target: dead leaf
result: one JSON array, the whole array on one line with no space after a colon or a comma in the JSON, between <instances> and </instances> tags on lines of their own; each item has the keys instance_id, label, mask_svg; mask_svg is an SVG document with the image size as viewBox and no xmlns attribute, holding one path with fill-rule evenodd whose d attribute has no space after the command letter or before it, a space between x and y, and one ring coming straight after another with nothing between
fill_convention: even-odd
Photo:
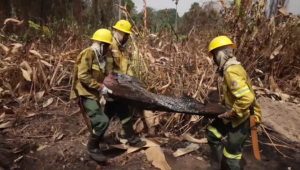
<instances>
[{"instance_id":1,"label":"dead leaf","mask_svg":"<svg viewBox=\"0 0 300 170\"><path fill-rule=\"evenodd\" d=\"M159 146L154 146L156 147L151 147L146 150L145 153L147 157L147 160L152 163L153 166L161 170L171 170L171 168L166 161L164 154L162 150Z\"/></svg>"},{"instance_id":2,"label":"dead leaf","mask_svg":"<svg viewBox=\"0 0 300 170\"><path fill-rule=\"evenodd\" d=\"M145 120L148 127L149 128L150 128L159 124L159 119L158 114L157 116L154 112L146 110L145 110L143 114L144 114Z\"/></svg>"},{"instance_id":3,"label":"dead leaf","mask_svg":"<svg viewBox=\"0 0 300 170\"><path fill-rule=\"evenodd\" d=\"M5 61L11 61L11 57L6 57L8 58L2 59Z\"/></svg>"},{"instance_id":4,"label":"dead leaf","mask_svg":"<svg viewBox=\"0 0 300 170\"><path fill-rule=\"evenodd\" d=\"M151 139L160 144L165 144L169 142L169 138L159 137L154 137L156 138L151 138Z\"/></svg>"},{"instance_id":5,"label":"dead leaf","mask_svg":"<svg viewBox=\"0 0 300 170\"><path fill-rule=\"evenodd\" d=\"M257 78L259 86L261 87L265 87L264 86L260 78Z\"/></svg>"},{"instance_id":6,"label":"dead leaf","mask_svg":"<svg viewBox=\"0 0 300 170\"><path fill-rule=\"evenodd\" d=\"M159 146L159 144L149 139L144 138L140 138L147 143L146 144L144 147L150 147L155 146Z\"/></svg>"},{"instance_id":7,"label":"dead leaf","mask_svg":"<svg viewBox=\"0 0 300 170\"><path fill-rule=\"evenodd\" d=\"M36 101L39 101L43 96L45 92L46 91L41 91L37 93L36 92L35 97Z\"/></svg>"},{"instance_id":8,"label":"dead leaf","mask_svg":"<svg viewBox=\"0 0 300 170\"><path fill-rule=\"evenodd\" d=\"M147 55L149 60L150 60L151 63L155 63L155 60L151 53L147 52L146 55Z\"/></svg>"},{"instance_id":9,"label":"dead leaf","mask_svg":"<svg viewBox=\"0 0 300 170\"><path fill-rule=\"evenodd\" d=\"M50 67L54 66L52 65L46 61L42 60L40 60L43 64L49 67Z\"/></svg>"},{"instance_id":10,"label":"dead leaf","mask_svg":"<svg viewBox=\"0 0 300 170\"><path fill-rule=\"evenodd\" d=\"M0 129L2 129L9 128L13 126L16 120L10 120L12 121L8 121L4 123L0 124Z\"/></svg>"},{"instance_id":11,"label":"dead leaf","mask_svg":"<svg viewBox=\"0 0 300 170\"><path fill-rule=\"evenodd\" d=\"M30 113L29 113L24 117L28 118L32 117L36 115L36 113L32 112Z\"/></svg>"},{"instance_id":12,"label":"dead leaf","mask_svg":"<svg viewBox=\"0 0 300 170\"><path fill-rule=\"evenodd\" d=\"M4 21L4 25L5 25L10 22L16 25L20 25L23 24L24 20L20 21L16 19L12 18L8 18Z\"/></svg>"},{"instance_id":13,"label":"dead leaf","mask_svg":"<svg viewBox=\"0 0 300 170\"><path fill-rule=\"evenodd\" d=\"M59 132L60 133L55 133L55 135L53 135L52 140L55 141L62 139L62 137L65 135L63 133Z\"/></svg>"},{"instance_id":14,"label":"dead leaf","mask_svg":"<svg viewBox=\"0 0 300 170\"><path fill-rule=\"evenodd\" d=\"M205 159L202 157L196 157L197 160L203 161Z\"/></svg>"},{"instance_id":15,"label":"dead leaf","mask_svg":"<svg viewBox=\"0 0 300 170\"><path fill-rule=\"evenodd\" d=\"M169 138L172 136L170 132L165 132L164 135Z\"/></svg>"},{"instance_id":16,"label":"dead leaf","mask_svg":"<svg viewBox=\"0 0 300 170\"><path fill-rule=\"evenodd\" d=\"M186 140L194 143L198 143L203 144L204 143L208 143L207 138L197 139L191 136L190 134L186 133L181 136Z\"/></svg>"},{"instance_id":17,"label":"dead leaf","mask_svg":"<svg viewBox=\"0 0 300 170\"><path fill-rule=\"evenodd\" d=\"M19 47L20 49L23 45L19 43L13 43L8 46L12 48L11 52L12 54L16 54L19 50Z\"/></svg>"},{"instance_id":18,"label":"dead leaf","mask_svg":"<svg viewBox=\"0 0 300 170\"><path fill-rule=\"evenodd\" d=\"M153 135L155 134L155 127L153 127L159 124L159 116L155 114L155 113L151 111L145 110L143 114L144 114L146 124L148 128L148 132Z\"/></svg>"},{"instance_id":19,"label":"dead leaf","mask_svg":"<svg viewBox=\"0 0 300 170\"><path fill-rule=\"evenodd\" d=\"M264 72L259 69L255 69L255 71L263 74L263 73Z\"/></svg>"},{"instance_id":20,"label":"dead leaf","mask_svg":"<svg viewBox=\"0 0 300 170\"><path fill-rule=\"evenodd\" d=\"M129 141L126 139L119 139L119 141L123 144L125 144Z\"/></svg>"},{"instance_id":21,"label":"dead leaf","mask_svg":"<svg viewBox=\"0 0 300 170\"><path fill-rule=\"evenodd\" d=\"M124 143L116 145L112 145L110 146L116 148L120 149L127 150L127 153L131 153L136 151L142 148L157 146L159 146L159 144L157 144L157 143L153 141L148 139L142 138L142 140L146 142L146 145L140 148L134 147L130 147L132 146L127 145Z\"/></svg>"},{"instance_id":22,"label":"dead leaf","mask_svg":"<svg viewBox=\"0 0 300 170\"><path fill-rule=\"evenodd\" d=\"M38 52L34 50L29 50L30 53L39 57L39 59L43 59L42 55Z\"/></svg>"},{"instance_id":23,"label":"dead leaf","mask_svg":"<svg viewBox=\"0 0 300 170\"><path fill-rule=\"evenodd\" d=\"M66 56L75 54L79 52L79 49L73 49L75 50L71 50L67 52L63 53L61 53L62 58L63 57L67 57Z\"/></svg>"},{"instance_id":24,"label":"dead leaf","mask_svg":"<svg viewBox=\"0 0 300 170\"><path fill-rule=\"evenodd\" d=\"M146 145L143 147L142 148L157 146L159 146L159 144L155 143L155 142L148 139L143 138L142 140L146 142ZM131 153L136 151L140 149L142 149L140 148L134 147L130 147L127 149L127 153Z\"/></svg>"},{"instance_id":25,"label":"dead leaf","mask_svg":"<svg viewBox=\"0 0 300 170\"><path fill-rule=\"evenodd\" d=\"M192 143L185 148L181 148L177 149L177 151L173 153L174 158L175 157L178 157L186 154L196 150L199 149L199 145L194 143Z\"/></svg>"},{"instance_id":26,"label":"dead leaf","mask_svg":"<svg viewBox=\"0 0 300 170\"><path fill-rule=\"evenodd\" d=\"M283 46L281 45L277 47L272 53L270 57L271 60L275 58L276 55L278 55Z\"/></svg>"},{"instance_id":27,"label":"dead leaf","mask_svg":"<svg viewBox=\"0 0 300 170\"><path fill-rule=\"evenodd\" d=\"M290 15L285 7L282 7L278 9L279 12L285 16L289 16Z\"/></svg>"},{"instance_id":28,"label":"dead leaf","mask_svg":"<svg viewBox=\"0 0 300 170\"><path fill-rule=\"evenodd\" d=\"M53 98L49 98L46 102L43 103L43 108L47 107L48 106L53 103L54 99Z\"/></svg>"},{"instance_id":29,"label":"dead leaf","mask_svg":"<svg viewBox=\"0 0 300 170\"><path fill-rule=\"evenodd\" d=\"M194 122L198 121L200 116L198 115L192 115L190 119L190 122Z\"/></svg>"},{"instance_id":30,"label":"dead leaf","mask_svg":"<svg viewBox=\"0 0 300 170\"><path fill-rule=\"evenodd\" d=\"M30 74L25 70L21 68L23 76L27 81L31 81Z\"/></svg>"},{"instance_id":31,"label":"dead leaf","mask_svg":"<svg viewBox=\"0 0 300 170\"><path fill-rule=\"evenodd\" d=\"M0 42L0 47L7 53L9 50L9 48L4 45L1 43Z\"/></svg>"},{"instance_id":32,"label":"dead leaf","mask_svg":"<svg viewBox=\"0 0 300 170\"><path fill-rule=\"evenodd\" d=\"M269 78L270 90L273 92L277 92L281 90L279 89L277 83L275 81L273 76L270 76Z\"/></svg>"},{"instance_id":33,"label":"dead leaf","mask_svg":"<svg viewBox=\"0 0 300 170\"><path fill-rule=\"evenodd\" d=\"M282 93L280 93L280 98L281 96L282 101L287 102L288 102L291 97L290 95Z\"/></svg>"},{"instance_id":34,"label":"dead leaf","mask_svg":"<svg viewBox=\"0 0 300 170\"><path fill-rule=\"evenodd\" d=\"M205 57L209 64L209 65L213 65L212 59L208 57Z\"/></svg>"},{"instance_id":35,"label":"dead leaf","mask_svg":"<svg viewBox=\"0 0 300 170\"><path fill-rule=\"evenodd\" d=\"M2 113L0 116L0 120L3 120L5 117L5 113Z\"/></svg>"},{"instance_id":36,"label":"dead leaf","mask_svg":"<svg viewBox=\"0 0 300 170\"><path fill-rule=\"evenodd\" d=\"M49 60L54 60L55 58L55 57L49 54L43 54L42 56L48 57ZM74 61L74 63L75 63L75 62Z\"/></svg>"},{"instance_id":37,"label":"dead leaf","mask_svg":"<svg viewBox=\"0 0 300 170\"><path fill-rule=\"evenodd\" d=\"M29 74L30 76L32 74L33 70L30 66L27 61L23 61L20 65L20 66L25 67L27 71Z\"/></svg>"},{"instance_id":38,"label":"dead leaf","mask_svg":"<svg viewBox=\"0 0 300 170\"><path fill-rule=\"evenodd\" d=\"M141 119L140 117L135 123L133 126L133 129L136 130L134 131L138 133L141 132L144 128L144 124L142 120Z\"/></svg>"},{"instance_id":39,"label":"dead leaf","mask_svg":"<svg viewBox=\"0 0 300 170\"><path fill-rule=\"evenodd\" d=\"M118 149L127 150L129 147L129 145L123 144L119 144L117 145L111 145L111 147L118 148Z\"/></svg>"},{"instance_id":40,"label":"dead leaf","mask_svg":"<svg viewBox=\"0 0 300 170\"><path fill-rule=\"evenodd\" d=\"M37 149L37 151L40 151L48 147L48 145L40 145Z\"/></svg>"}]
</instances>

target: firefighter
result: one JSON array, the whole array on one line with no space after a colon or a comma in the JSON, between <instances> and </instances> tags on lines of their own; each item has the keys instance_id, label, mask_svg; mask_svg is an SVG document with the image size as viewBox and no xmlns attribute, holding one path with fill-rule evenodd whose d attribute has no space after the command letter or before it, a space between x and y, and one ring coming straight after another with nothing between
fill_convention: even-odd
<instances>
[{"instance_id":1,"label":"firefighter","mask_svg":"<svg viewBox=\"0 0 300 170\"><path fill-rule=\"evenodd\" d=\"M72 84L70 99L77 99L80 105L85 111L89 118L92 129L92 134L90 135L87 147L88 154L95 160L101 162L106 160L106 158L99 147L100 142L103 141L104 134L107 129L109 125L109 119L106 115L101 109L100 102L100 94L105 95L108 93L112 93L112 91L106 87L103 83L103 81L108 72L106 69L112 67L112 59L106 58L104 55L108 52L110 44L112 43L112 35L110 30L104 29L99 29L94 33L92 38L93 42L92 46L85 49L78 55L75 63Z\"/></svg>"},{"instance_id":2,"label":"firefighter","mask_svg":"<svg viewBox=\"0 0 300 170\"><path fill-rule=\"evenodd\" d=\"M242 67L240 62L234 57L233 52L236 46L227 36L219 36L210 41L208 55L213 57L214 62L218 67L217 71L222 78L223 76L223 100L220 102L230 110L218 116L206 129L206 133L209 145L219 164L222 170L239 170L243 169L243 165L240 165L242 157L242 149L245 142L250 133L250 107L254 107L254 113L257 124L261 123L261 111L252 88L251 82L244 68ZM227 142L222 150L221 137L228 135Z\"/></svg>"},{"instance_id":3,"label":"firefighter","mask_svg":"<svg viewBox=\"0 0 300 170\"><path fill-rule=\"evenodd\" d=\"M124 74L131 76L134 75L130 67L130 61L129 54L127 50L125 45L131 33L131 25L128 21L124 20L119 20L114 27L112 44L110 46L108 56L113 59L113 65L110 69L111 71ZM138 147L142 147L146 145L146 142L141 140L135 133L132 122L130 113L129 106L126 105L118 101L113 101L109 98L105 97L106 101L105 108L104 112L110 117L114 116L116 114L119 118L121 122L125 135L126 139L127 139L130 146Z\"/></svg>"}]
</instances>

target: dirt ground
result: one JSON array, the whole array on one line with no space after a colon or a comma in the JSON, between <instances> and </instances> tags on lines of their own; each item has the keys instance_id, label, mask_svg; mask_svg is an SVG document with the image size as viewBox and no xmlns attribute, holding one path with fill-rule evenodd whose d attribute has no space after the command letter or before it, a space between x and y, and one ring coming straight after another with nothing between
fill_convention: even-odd
<instances>
[{"instance_id":1,"label":"dirt ground","mask_svg":"<svg viewBox=\"0 0 300 170\"><path fill-rule=\"evenodd\" d=\"M31 170L72 170L76 169L85 170L92 170L96 169L107 170L155 170L155 168L148 162L143 150L126 155L123 150L114 149L106 152L110 160L110 165L97 165L97 163L89 159L86 153L86 147L88 132L86 131L79 133L85 126L79 114L71 114L78 108L72 105L67 111L63 105L54 110L44 110L39 112L34 116L25 119L15 127L10 129L6 129L0 132L0 136L7 143L15 146L14 151L16 154L14 158L15 161L10 165L10 169ZM280 125L280 129L289 132L286 136L282 137L274 132L269 132L288 143L294 143L293 146L296 146L295 140L299 140L300 106L288 103L280 103L264 98L259 100L262 106L263 114L263 120L273 129L279 129L274 125ZM259 137L262 159L261 163L255 160L252 153L252 146L249 139L244 149L244 156L247 161L246 169L253 170L263 170L268 169L277 170L297 169L300 165L300 154L291 149L287 149L283 147L278 149L283 153L293 159L285 158L275 150L273 146L270 146L262 143L270 143L266 136L260 135ZM201 145L199 150L177 158L173 157L172 153L180 147L188 145L188 142L176 141L172 141L170 144L161 146L164 152L167 161L173 170L203 170L210 169L211 165L211 157L209 148L207 144ZM292 136L291 140L286 139Z\"/></svg>"},{"instance_id":2,"label":"dirt ground","mask_svg":"<svg viewBox=\"0 0 300 170\"><path fill-rule=\"evenodd\" d=\"M275 101L268 98L259 98L259 102L261 103L261 107L263 115L262 119L263 119L264 124L270 127L276 131L277 132L281 134L288 140L299 143L300 139L300 105L285 102Z\"/></svg>"}]
</instances>

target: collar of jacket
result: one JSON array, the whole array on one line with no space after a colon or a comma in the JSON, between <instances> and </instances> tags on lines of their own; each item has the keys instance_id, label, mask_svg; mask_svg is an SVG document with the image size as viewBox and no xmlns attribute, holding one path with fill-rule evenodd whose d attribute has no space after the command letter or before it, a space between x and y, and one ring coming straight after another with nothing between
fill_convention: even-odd
<instances>
[{"instance_id":1,"label":"collar of jacket","mask_svg":"<svg viewBox=\"0 0 300 170\"><path fill-rule=\"evenodd\" d=\"M232 57L228 59L224 65L223 68L224 72L229 66L234 65L240 65L242 64L238 61L237 61L236 57Z\"/></svg>"}]
</instances>

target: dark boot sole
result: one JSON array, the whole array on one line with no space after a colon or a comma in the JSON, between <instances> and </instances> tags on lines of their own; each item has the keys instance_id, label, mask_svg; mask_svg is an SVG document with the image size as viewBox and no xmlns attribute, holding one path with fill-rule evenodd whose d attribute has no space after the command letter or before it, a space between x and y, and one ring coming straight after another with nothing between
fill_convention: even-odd
<instances>
[{"instance_id":1,"label":"dark boot sole","mask_svg":"<svg viewBox=\"0 0 300 170\"><path fill-rule=\"evenodd\" d=\"M107 158L106 157L100 158L99 158L97 154L88 152L89 157L93 160L99 162L106 162L107 160Z\"/></svg>"},{"instance_id":2,"label":"dark boot sole","mask_svg":"<svg viewBox=\"0 0 300 170\"><path fill-rule=\"evenodd\" d=\"M130 144L129 142L129 146L134 147L142 147L146 146L147 143L145 141L141 141L134 144Z\"/></svg>"}]
</instances>

